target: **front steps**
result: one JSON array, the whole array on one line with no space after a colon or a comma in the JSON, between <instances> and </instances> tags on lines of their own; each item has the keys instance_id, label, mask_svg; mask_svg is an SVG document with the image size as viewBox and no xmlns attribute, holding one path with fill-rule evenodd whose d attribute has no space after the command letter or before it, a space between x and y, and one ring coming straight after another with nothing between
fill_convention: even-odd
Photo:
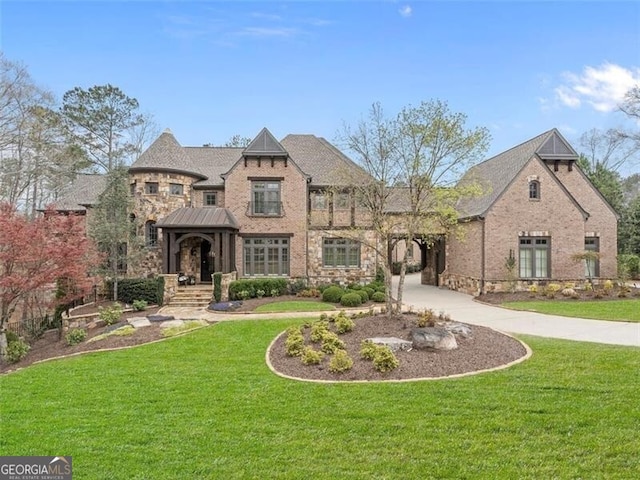
<instances>
[{"instance_id":1,"label":"front steps","mask_svg":"<svg viewBox=\"0 0 640 480\"><path fill-rule=\"evenodd\" d=\"M211 284L206 284L200 285L179 286L174 297L169 302L167 305L173 307L207 307L212 302L213 294L213 288Z\"/></svg>"}]
</instances>

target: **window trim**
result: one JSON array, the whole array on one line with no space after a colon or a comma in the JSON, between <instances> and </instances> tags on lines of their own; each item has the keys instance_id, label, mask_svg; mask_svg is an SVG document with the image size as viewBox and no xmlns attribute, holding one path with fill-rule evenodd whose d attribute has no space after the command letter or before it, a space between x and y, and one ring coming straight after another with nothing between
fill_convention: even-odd
<instances>
[{"instance_id":1,"label":"window trim","mask_svg":"<svg viewBox=\"0 0 640 480\"><path fill-rule=\"evenodd\" d=\"M529 200L532 201L539 201L541 198L541 189L540 182L537 180L531 180L528 185L529 193Z\"/></svg>"},{"instance_id":2,"label":"window trim","mask_svg":"<svg viewBox=\"0 0 640 480\"><path fill-rule=\"evenodd\" d=\"M169 191L170 195L175 196L180 196L184 195L184 185L179 183L170 183L169 186ZM179 190L179 193L174 193L174 187L180 187L176 190Z\"/></svg>"},{"instance_id":3,"label":"window trim","mask_svg":"<svg viewBox=\"0 0 640 480\"><path fill-rule=\"evenodd\" d=\"M593 251L599 254L600 250L600 238L596 236L586 236L585 239L585 246L584 244L585 251ZM588 260L585 259L585 271L584 269L585 278L598 278L600 275L600 260L599 258L594 261L594 268L591 277L588 276L587 268L587 264ZM593 241L593 243L588 243L589 241Z\"/></svg>"},{"instance_id":4,"label":"window trim","mask_svg":"<svg viewBox=\"0 0 640 480\"><path fill-rule=\"evenodd\" d=\"M290 237L271 237L267 236L261 237L254 237L252 236L243 238L243 249L242 253L243 275L246 277L286 277L290 275L291 255L291 246ZM275 265L278 273L269 273L270 268L273 264L271 255L276 253ZM259 249L263 249L262 256L262 260L258 259Z\"/></svg>"},{"instance_id":5,"label":"window trim","mask_svg":"<svg viewBox=\"0 0 640 480\"><path fill-rule=\"evenodd\" d=\"M159 193L159 182L145 182L144 191L145 195L158 195ZM150 187L155 187L155 191L149 191L153 188Z\"/></svg>"},{"instance_id":6,"label":"window trim","mask_svg":"<svg viewBox=\"0 0 640 480\"><path fill-rule=\"evenodd\" d=\"M251 216L268 217L279 217L283 216L282 199L282 180L277 180L264 179L260 180L252 180L251 187L251 207L249 209ZM259 202L256 199L256 194L263 193L263 200ZM258 212L256 206L259 204L264 204L263 208ZM276 196L276 200L267 200L267 198L271 197ZM264 188L259 188L257 187L263 183ZM277 188L271 187L269 185L277 185ZM268 208L273 205L276 208Z\"/></svg>"},{"instance_id":7,"label":"window trim","mask_svg":"<svg viewBox=\"0 0 640 480\"><path fill-rule=\"evenodd\" d=\"M551 278L551 237L545 236L521 236L518 240L518 270L519 278L524 279L547 279ZM545 275L539 275L536 268L538 258L536 252L538 251L546 251L546 257L545 268L546 270ZM523 270L526 266L522 264L524 251L528 251L531 252L530 258L526 260L531 264L528 265L531 275L523 275ZM528 241L532 242L528 244L522 243ZM537 242L541 242L544 241L544 244Z\"/></svg>"},{"instance_id":8,"label":"window trim","mask_svg":"<svg viewBox=\"0 0 640 480\"><path fill-rule=\"evenodd\" d=\"M218 192L206 191L207 192L203 192L203 206L208 207L218 206ZM208 196L209 196L212 195L215 202L211 203L207 203Z\"/></svg>"},{"instance_id":9,"label":"window trim","mask_svg":"<svg viewBox=\"0 0 640 480\"><path fill-rule=\"evenodd\" d=\"M360 268L361 264L361 242L346 238L328 238L323 238L322 249L322 268L338 268L343 269ZM343 256L345 260L345 265L339 265L339 250L345 248ZM354 258L358 260L354 263L350 262Z\"/></svg>"},{"instance_id":10,"label":"window trim","mask_svg":"<svg viewBox=\"0 0 640 480\"><path fill-rule=\"evenodd\" d=\"M145 246L148 248L158 248L158 229L156 226L156 222L152 220L148 220L145 224Z\"/></svg>"}]
</instances>

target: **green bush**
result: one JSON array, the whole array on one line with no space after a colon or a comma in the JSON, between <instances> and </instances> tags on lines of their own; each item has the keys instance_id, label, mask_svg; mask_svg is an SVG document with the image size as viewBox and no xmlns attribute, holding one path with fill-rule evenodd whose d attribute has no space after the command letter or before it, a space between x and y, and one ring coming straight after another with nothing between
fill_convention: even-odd
<instances>
[{"instance_id":1,"label":"green bush","mask_svg":"<svg viewBox=\"0 0 640 480\"><path fill-rule=\"evenodd\" d=\"M334 332L326 331L322 338L322 343L321 350L326 353L329 354L335 353L339 350L344 350L345 346L344 342L338 338L338 336Z\"/></svg>"},{"instance_id":2,"label":"green bush","mask_svg":"<svg viewBox=\"0 0 640 480\"><path fill-rule=\"evenodd\" d=\"M71 346L76 345L80 343L85 339L87 335L86 331L82 329L77 328L68 332L65 337L67 345Z\"/></svg>"},{"instance_id":3,"label":"green bush","mask_svg":"<svg viewBox=\"0 0 640 480\"><path fill-rule=\"evenodd\" d=\"M99 316L100 320L104 321L107 325L111 325L118 322L123 314L123 310L120 306L116 304L109 307L104 308L99 306Z\"/></svg>"},{"instance_id":4,"label":"green bush","mask_svg":"<svg viewBox=\"0 0 640 480\"><path fill-rule=\"evenodd\" d=\"M9 342L6 350L7 360L11 363L16 363L26 356L30 349L30 347L27 343L22 340L18 338Z\"/></svg>"},{"instance_id":5,"label":"green bush","mask_svg":"<svg viewBox=\"0 0 640 480\"><path fill-rule=\"evenodd\" d=\"M363 303L365 303L369 301L369 296L366 290L362 289L360 290L356 290L355 293L356 293L360 296L362 304Z\"/></svg>"},{"instance_id":6,"label":"green bush","mask_svg":"<svg viewBox=\"0 0 640 480\"><path fill-rule=\"evenodd\" d=\"M143 311L147 309L148 305L148 304L146 300L134 300L132 305L135 311Z\"/></svg>"},{"instance_id":7,"label":"green bush","mask_svg":"<svg viewBox=\"0 0 640 480\"><path fill-rule=\"evenodd\" d=\"M294 295L298 295L299 293L307 288L307 282L303 279L298 279L291 281L288 285L288 290L289 294Z\"/></svg>"},{"instance_id":8,"label":"green bush","mask_svg":"<svg viewBox=\"0 0 640 480\"><path fill-rule=\"evenodd\" d=\"M323 320L314 322L311 326L310 338L312 342L318 342L323 339L325 334L329 332L328 322Z\"/></svg>"},{"instance_id":9,"label":"green bush","mask_svg":"<svg viewBox=\"0 0 640 480\"><path fill-rule=\"evenodd\" d=\"M222 281L222 273L220 272L215 272L213 275L213 293L215 302L218 303L221 301L222 291L221 285Z\"/></svg>"},{"instance_id":10,"label":"green bush","mask_svg":"<svg viewBox=\"0 0 640 480\"><path fill-rule=\"evenodd\" d=\"M399 361L389 347L380 345L382 346L378 346L377 350L373 359L373 364L375 369L383 373L393 370L399 366Z\"/></svg>"},{"instance_id":11,"label":"green bush","mask_svg":"<svg viewBox=\"0 0 640 480\"><path fill-rule=\"evenodd\" d=\"M18 335L15 332L8 330L4 333L6 333L6 339L7 343L11 343L19 340L20 339Z\"/></svg>"},{"instance_id":12,"label":"green bush","mask_svg":"<svg viewBox=\"0 0 640 480\"><path fill-rule=\"evenodd\" d=\"M288 356L299 356L302 354L304 347L304 339L302 334L299 328L297 331L289 330L287 338L285 342L285 351Z\"/></svg>"},{"instance_id":13,"label":"green bush","mask_svg":"<svg viewBox=\"0 0 640 480\"><path fill-rule=\"evenodd\" d=\"M373 295L376 291L375 289L370 287L371 286L366 286L362 289L367 292L369 299L371 299Z\"/></svg>"},{"instance_id":14,"label":"green bush","mask_svg":"<svg viewBox=\"0 0 640 480\"><path fill-rule=\"evenodd\" d=\"M288 286L287 280L283 278L258 278L256 279L242 279L231 282L229 288L229 295L231 300L240 300L248 298L256 298L258 291L262 291L263 297L268 292L273 296L272 292L275 290L281 295L287 292ZM246 298L242 298L241 292L248 292Z\"/></svg>"},{"instance_id":15,"label":"green bush","mask_svg":"<svg viewBox=\"0 0 640 480\"><path fill-rule=\"evenodd\" d=\"M329 287L322 291L322 298L323 302L334 303L340 303L341 299L345 292L341 287L333 285Z\"/></svg>"},{"instance_id":16,"label":"green bush","mask_svg":"<svg viewBox=\"0 0 640 480\"><path fill-rule=\"evenodd\" d=\"M618 256L618 266L619 276L623 276L619 273L624 271L628 277L635 279L640 278L640 256L632 254L622 254Z\"/></svg>"},{"instance_id":17,"label":"green bush","mask_svg":"<svg viewBox=\"0 0 640 480\"><path fill-rule=\"evenodd\" d=\"M371 300L372 300L377 303L383 303L386 301L386 297L384 292L381 292L377 291L371 296Z\"/></svg>"},{"instance_id":18,"label":"green bush","mask_svg":"<svg viewBox=\"0 0 640 480\"><path fill-rule=\"evenodd\" d=\"M355 326L355 322L351 319L345 315L339 314L335 320L336 330L337 334L341 334L352 331Z\"/></svg>"},{"instance_id":19,"label":"green bush","mask_svg":"<svg viewBox=\"0 0 640 480\"><path fill-rule=\"evenodd\" d=\"M342 373L349 370L353 367L353 360L351 359L346 351L341 349L336 351L332 357L329 363L329 371L336 373Z\"/></svg>"},{"instance_id":20,"label":"green bush","mask_svg":"<svg viewBox=\"0 0 640 480\"><path fill-rule=\"evenodd\" d=\"M375 344L369 340L363 340L361 343L360 354L361 358L368 360L372 360L374 359L379 347L377 344Z\"/></svg>"},{"instance_id":21,"label":"green bush","mask_svg":"<svg viewBox=\"0 0 640 480\"><path fill-rule=\"evenodd\" d=\"M360 306L362 302L361 297L358 292L352 292L348 293L345 293L340 300L341 305L348 307L355 307Z\"/></svg>"},{"instance_id":22,"label":"green bush","mask_svg":"<svg viewBox=\"0 0 640 480\"><path fill-rule=\"evenodd\" d=\"M350 290L361 290L363 287L364 286L359 283L350 283L347 285L347 289Z\"/></svg>"},{"instance_id":23,"label":"green bush","mask_svg":"<svg viewBox=\"0 0 640 480\"><path fill-rule=\"evenodd\" d=\"M135 299L144 300L151 304L162 305L164 290L164 277L156 277L154 278L130 278L118 280L118 300L125 303L131 304ZM107 290L111 296L113 292L113 285L112 281L107 281L106 286Z\"/></svg>"},{"instance_id":24,"label":"green bush","mask_svg":"<svg viewBox=\"0 0 640 480\"><path fill-rule=\"evenodd\" d=\"M303 364L308 365L315 365L320 364L325 355L322 351L317 351L310 347L305 347L302 352L301 356L301 360Z\"/></svg>"}]
</instances>

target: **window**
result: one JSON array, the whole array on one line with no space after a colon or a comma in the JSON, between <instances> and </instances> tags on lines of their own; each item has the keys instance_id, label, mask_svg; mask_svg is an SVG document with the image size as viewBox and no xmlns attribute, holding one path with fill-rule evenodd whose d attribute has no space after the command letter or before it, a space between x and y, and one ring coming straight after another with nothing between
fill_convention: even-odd
<instances>
[{"instance_id":1,"label":"window","mask_svg":"<svg viewBox=\"0 0 640 480\"><path fill-rule=\"evenodd\" d=\"M181 184L171 183L170 186L170 195L183 195L183 185Z\"/></svg>"},{"instance_id":2,"label":"window","mask_svg":"<svg viewBox=\"0 0 640 480\"><path fill-rule=\"evenodd\" d=\"M145 225L145 242L147 247L158 247L158 234L156 224L156 222L152 221L148 221Z\"/></svg>"},{"instance_id":3,"label":"window","mask_svg":"<svg viewBox=\"0 0 640 480\"><path fill-rule=\"evenodd\" d=\"M312 209L315 210L323 210L327 209L327 197L325 193L320 192L316 192L312 194Z\"/></svg>"},{"instance_id":4,"label":"window","mask_svg":"<svg viewBox=\"0 0 640 480\"><path fill-rule=\"evenodd\" d=\"M594 256L594 258L587 258L585 261L585 278L599 277L599 259ZM585 237L585 251L590 252L599 253L599 237Z\"/></svg>"},{"instance_id":5,"label":"window","mask_svg":"<svg viewBox=\"0 0 640 480\"><path fill-rule=\"evenodd\" d=\"M338 210L348 210L350 207L350 197L348 193L336 193L334 199L335 199L334 204L335 209Z\"/></svg>"},{"instance_id":6,"label":"window","mask_svg":"<svg viewBox=\"0 0 640 480\"><path fill-rule=\"evenodd\" d=\"M550 239L547 237L520 237L519 264L519 272L521 278L549 278L550 258L549 251Z\"/></svg>"},{"instance_id":7,"label":"window","mask_svg":"<svg viewBox=\"0 0 640 480\"><path fill-rule=\"evenodd\" d=\"M289 275L289 239L285 238L246 238L244 241L244 276L268 275L277 276L284 276Z\"/></svg>"},{"instance_id":8,"label":"window","mask_svg":"<svg viewBox=\"0 0 640 480\"><path fill-rule=\"evenodd\" d=\"M136 182L134 182L130 184L130 193L132 196L135 195L136 187Z\"/></svg>"},{"instance_id":9,"label":"window","mask_svg":"<svg viewBox=\"0 0 640 480\"><path fill-rule=\"evenodd\" d=\"M539 181L535 180L529 182L529 199L532 200L539 200L540 198L540 185Z\"/></svg>"},{"instance_id":10,"label":"window","mask_svg":"<svg viewBox=\"0 0 640 480\"><path fill-rule=\"evenodd\" d=\"M215 192L204 192L203 201L203 205L206 206L216 206L217 204L217 196Z\"/></svg>"},{"instance_id":11,"label":"window","mask_svg":"<svg viewBox=\"0 0 640 480\"><path fill-rule=\"evenodd\" d=\"M145 182L145 194L154 194L152 195L158 194L159 189L158 184L157 182Z\"/></svg>"},{"instance_id":12,"label":"window","mask_svg":"<svg viewBox=\"0 0 640 480\"><path fill-rule=\"evenodd\" d=\"M349 239L324 239L323 244L323 267L360 267L360 243Z\"/></svg>"},{"instance_id":13,"label":"window","mask_svg":"<svg viewBox=\"0 0 640 480\"><path fill-rule=\"evenodd\" d=\"M252 207L251 211L253 215L277 216L281 216L280 187L280 181L257 181L252 183Z\"/></svg>"}]
</instances>

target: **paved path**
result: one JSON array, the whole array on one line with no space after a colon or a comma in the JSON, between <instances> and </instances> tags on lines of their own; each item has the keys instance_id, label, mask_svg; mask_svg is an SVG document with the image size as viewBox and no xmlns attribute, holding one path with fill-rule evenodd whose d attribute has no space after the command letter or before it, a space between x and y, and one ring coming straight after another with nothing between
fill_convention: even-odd
<instances>
[{"instance_id":1,"label":"paved path","mask_svg":"<svg viewBox=\"0 0 640 480\"><path fill-rule=\"evenodd\" d=\"M539 336L601 343L636 346L640 347L640 323L604 321L573 318L510 310L487 305L473 301L472 297L461 293L420 284L420 274L411 274L406 277L403 296L403 304L411 306L416 310L430 308L437 313L444 311L457 321L486 326L499 330L512 333L530 334ZM394 288L397 284L398 277L394 277Z\"/></svg>"}]
</instances>

